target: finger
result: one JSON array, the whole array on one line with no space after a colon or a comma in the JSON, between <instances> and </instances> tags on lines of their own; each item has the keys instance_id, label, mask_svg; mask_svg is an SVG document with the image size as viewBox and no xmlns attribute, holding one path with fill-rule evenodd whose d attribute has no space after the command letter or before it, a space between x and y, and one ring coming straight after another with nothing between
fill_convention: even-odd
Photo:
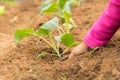
<instances>
[{"instance_id":1,"label":"finger","mask_svg":"<svg viewBox=\"0 0 120 80\"><path fill-rule=\"evenodd\" d=\"M70 59L74 57L75 55L72 51L68 59Z\"/></svg>"}]
</instances>

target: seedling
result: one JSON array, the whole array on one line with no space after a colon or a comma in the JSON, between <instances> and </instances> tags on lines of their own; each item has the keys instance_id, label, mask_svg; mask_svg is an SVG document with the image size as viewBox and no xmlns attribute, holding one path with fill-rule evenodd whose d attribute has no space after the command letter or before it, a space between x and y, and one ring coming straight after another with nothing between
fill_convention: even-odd
<instances>
[{"instance_id":1,"label":"seedling","mask_svg":"<svg viewBox=\"0 0 120 80\"><path fill-rule=\"evenodd\" d=\"M20 41L25 37L28 37L30 35L34 35L39 37L43 40L50 46L54 49L57 54L58 57L61 58L62 52L61 54L59 50L61 42L63 44L67 47L65 50L66 52L67 49L72 47L78 44L78 42L75 42L73 35L70 33L63 33L59 28L59 21L57 17L56 17L54 18L42 25L39 29L35 31L32 29L21 29L23 30L20 29L16 30L15 34L14 35L14 39L19 42ZM53 29L54 29L58 30L59 34L60 35L55 36L54 37L51 31L53 31ZM45 37L46 35L49 39L48 41ZM55 44L55 39L57 42L57 44ZM64 54L64 51L63 52Z\"/></svg>"},{"instance_id":2,"label":"seedling","mask_svg":"<svg viewBox=\"0 0 120 80\"><path fill-rule=\"evenodd\" d=\"M0 15L4 15L5 13L5 6L0 6Z\"/></svg>"},{"instance_id":3,"label":"seedling","mask_svg":"<svg viewBox=\"0 0 120 80\"><path fill-rule=\"evenodd\" d=\"M99 49L99 47L97 47L95 48L90 51L90 55L94 54L97 49Z\"/></svg>"},{"instance_id":4,"label":"seedling","mask_svg":"<svg viewBox=\"0 0 120 80\"><path fill-rule=\"evenodd\" d=\"M56 15L60 17L61 21L62 22L64 27L66 31L66 33L69 33L71 28L73 28L73 26L76 26L72 18L71 8L73 1L74 0L59 0L55 1L51 0L45 0L45 2L41 5L40 10L41 10L41 14L46 13L47 14L56 13Z\"/></svg>"},{"instance_id":5,"label":"seedling","mask_svg":"<svg viewBox=\"0 0 120 80\"><path fill-rule=\"evenodd\" d=\"M64 75L63 76L59 76L61 77L57 80L68 80L68 78Z\"/></svg>"},{"instance_id":6,"label":"seedling","mask_svg":"<svg viewBox=\"0 0 120 80\"><path fill-rule=\"evenodd\" d=\"M0 0L0 2L4 2L8 4L15 4L17 2L14 0Z\"/></svg>"},{"instance_id":7,"label":"seedling","mask_svg":"<svg viewBox=\"0 0 120 80\"><path fill-rule=\"evenodd\" d=\"M71 0L74 7L75 6L79 6L85 3L85 0Z\"/></svg>"}]
</instances>

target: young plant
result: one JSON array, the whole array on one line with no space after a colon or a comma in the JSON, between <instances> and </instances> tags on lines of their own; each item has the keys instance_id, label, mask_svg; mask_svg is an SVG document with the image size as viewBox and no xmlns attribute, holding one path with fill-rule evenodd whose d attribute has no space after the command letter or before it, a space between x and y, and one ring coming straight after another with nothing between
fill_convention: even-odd
<instances>
[{"instance_id":1,"label":"young plant","mask_svg":"<svg viewBox=\"0 0 120 80\"><path fill-rule=\"evenodd\" d=\"M40 10L41 10L41 14L45 13L49 14L53 13L57 13L57 16L59 16L61 20L61 22L62 22L65 29L67 33L69 33L71 28L73 28L73 26L76 26L72 18L71 7L73 2L71 1L73 0L59 0L55 1L51 0L45 0L45 2L41 5Z\"/></svg>"},{"instance_id":2,"label":"young plant","mask_svg":"<svg viewBox=\"0 0 120 80\"><path fill-rule=\"evenodd\" d=\"M66 33L66 34L61 32L61 30L59 28L59 22L57 17L56 17L54 18L42 25L39 29L35 31L32 29L21 29L23 30L20 29L16 30L15 34L14 35L14 39L19 42L20 41L25 37L28 37L30 35L34 35L39 37L43 40L50 46L54 49L57 54L58 57L61 58L62 52L61 54L59 48L61 43L65 45L66 47L67 45L66 51L69 47L70 48L77 44L77 42L75 42L73 35L70 33ZM53 29L54 29L58 30L59 34L60 35L55 36L54 37L51 31L53 31ZM49 39L48 41L45 37L46 35ZM55 39L57 42L57 44L55 44ZM63 53L65 52L64 50Z\"/></svg>"},{"instance_id":3,"label":"young plant","mask_svg":"<svg viewBox=\"0 0 120 80\"><path fill-rule=\"evenodd\" d=\"M17 2L14 0L0 0L0 2L4 2L8 4L15 4Z\"/></svg>"},{"instance_id":4,"label":"young plant","mask_svg":"<svg viewBox=\"0 0 120 80\"><path fill-rule=\"evenodd\" d=\"M0 6L0 15L4 15L5 13L5 6Z\"/></svg>"},{"instance_id":5,"label":"young plant","mask_svg":"<svg viewBox=\"0 0 120 80\"><path fill-rule=\"evenodd\" d=\"M68 78L67 77L63 75L64 76L59 76L61 77L57 80L68 80Z\"/></svg>"},{"instance_id":6,"label":"young plant","mask_svg":"<svg viewBox=\"0 0 120 80\"><path fill-rule=\"evenodd\" d=\"M79 6L85 3L85 0L71 0L73 6Z\"/></svg>"}]
</instances>

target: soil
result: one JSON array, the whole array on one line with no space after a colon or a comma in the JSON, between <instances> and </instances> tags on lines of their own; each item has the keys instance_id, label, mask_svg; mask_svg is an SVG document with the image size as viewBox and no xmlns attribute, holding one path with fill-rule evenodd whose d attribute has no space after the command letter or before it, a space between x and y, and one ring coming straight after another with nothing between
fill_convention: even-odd
<instances>
[{"instance_id":1,"label":"soil","mask_svg":"<svg viewBox=\"0 0 120 80\"><path fill-rule=\"evenodd\" d=\"M120 80L120 31L118 31L107 45L96 51L91 55L89 51L83 54L77 56L70 60L67 59L62 61L57 58L58 57L49 56L45 57L42 59L37 58L38 54L43 51L47 51L51 53L53 53L51 48L39 38L34 36L31 36L25 39L20 43L16 43L13 38L14 31L18 28L25 28L25 27L29 28L33 27L35 30L41 25L53 17L52 15L40 15L39 7L41 3L41 0L33 0L33 2L28 4L24 4L10 5L4 3L0 3L0 5L2 5L6 6L6 14L2 16L0 16L0 80L65 80L61 78L67 78L66 80ZM74 34L76 40L81 42L84 36L93 23L102 12L107 5L108 4L108 0L89 0L85 2L85 3L78 7L74 7L72 11L73 13L73 18L78 27L76 27L72 29L72 33Z\"/></svg>"}]
</instances>

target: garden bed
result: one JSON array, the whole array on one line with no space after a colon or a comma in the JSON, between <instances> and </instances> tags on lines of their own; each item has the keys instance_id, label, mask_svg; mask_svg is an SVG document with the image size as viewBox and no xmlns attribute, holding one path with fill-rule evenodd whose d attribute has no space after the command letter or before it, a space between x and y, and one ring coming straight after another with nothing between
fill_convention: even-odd
<instances>
[{"instance_id":1,"label":"garden bed","mask_svg":"<svg viewBox=\"0 0 120 80\"><path fill-rule=\"evenodd\" d=\"M29 4L22 6L24 5L10 5L2 3L0 5L2 5L6 6L6 11L5 15L1 16L0 17L0 80L120 80L120 50L120 34L119 30L111 40L108 45L96 51L92 55L88 52L87 52L76 57L70 60L67 59L61 60L59 58L52 56L48 56L44 57L41 59L37 58L38 54L43 51L47 51L53 53L55 52L45 43L39 38L35 36L31 36L25 39L20 43L16 43L13 38L14 33L16 29L21 28L25 28L25 27L29 28L33 27L35 31L41 25L52 18L53 18L53 15L40 15L39 7L41 3L41 1L39 0L35 0L33 4ZM76 40L81 42L88 29L90 28L93 23L102 12L103 10L106 6L108 2L107 0L88 0L86 3L78 7L74 7L72 10L73 16L73 18L78 27L73 28L71 31L74 35Z\"/></svg>"}]
</instances>

